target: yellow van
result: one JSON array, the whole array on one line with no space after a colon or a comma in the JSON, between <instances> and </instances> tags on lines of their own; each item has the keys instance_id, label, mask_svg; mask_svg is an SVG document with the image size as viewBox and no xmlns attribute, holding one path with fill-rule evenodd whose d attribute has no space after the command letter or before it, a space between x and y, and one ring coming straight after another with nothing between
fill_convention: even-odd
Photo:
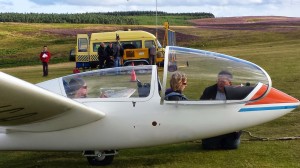
<instances>
[{"instance_id":1,"label":"yellow van","mask_svg":"<svg viewBox=\"0 0 300 168\"><path fill-rule=\"evenodd\" d=\"M131 65L133 62L135 65L146 64L150 64L149 56L150 54L150 48L154 46L156 50L156 56L153 64L159 64L163 63L164 55L164 49L154 35L148 32L144 31L117 31L113 32L108 32L85 34L78 34L77 36L76 57L76 68L96 68L98 65L98 56L97 52L101 42L103 42L106 46L111 42L115 45L120 44L124 50L122 58L122 66Z\"/></svg>"}]
</instances>

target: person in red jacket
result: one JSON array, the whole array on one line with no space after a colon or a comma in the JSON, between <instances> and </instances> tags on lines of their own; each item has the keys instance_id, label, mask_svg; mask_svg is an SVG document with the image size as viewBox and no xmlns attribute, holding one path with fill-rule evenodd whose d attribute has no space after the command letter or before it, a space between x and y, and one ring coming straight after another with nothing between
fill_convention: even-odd
<instances>
[{"instance_id":1,"label":"person in red jacket","mask_svg":"<svg viewBox=\"0 0 300 168\"><path fill-rule=\"evenodd\" d=\"M48 63L51 57L51 54L48 50L47 46L45 46L44 45L43 50L40 54L40 59L42 63L43 67L43 74L44 78L46 76L48 76Z\"/></svg>"}]
</instances>

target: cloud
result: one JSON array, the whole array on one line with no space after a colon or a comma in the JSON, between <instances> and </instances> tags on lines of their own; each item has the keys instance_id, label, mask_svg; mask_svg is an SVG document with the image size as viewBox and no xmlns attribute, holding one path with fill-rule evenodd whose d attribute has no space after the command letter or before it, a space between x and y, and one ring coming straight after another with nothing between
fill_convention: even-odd
<instances>
[{"instance_id":1,"label":"cloud","mask_svg":"<svg viewBox=\"0 0 300 168\"><path fill-rule=\"evenodd\" d=\"M57 1L55 0L28 0L38 5L55 5ZM62 2L64 2L63 0Z\"/></svg>"},{"instance_id":2,"label":"cloud","mask_svg":"<svg viewBox=\"0 0 300 168\"><path fill-rule=\"evenodd\" d=\"M3 11L4 13L8 10L9 10L13 7L13 3L11 1L1 0L0 1L0 10L1 14Z\"/></svg>"},{"instance_id":3,"label":"cloud","mask_svg":"<svg viewBox=\"0 0 300 168\"><path fill-rule=\"evenodd\" d=\"M35 3L39 5L58 5L56 4L65 5L82 6L93 6L98 5L99 7L104 6L115 6L124 5L128 2L133 3L132 1L136 1L137 0L112 0L108 1L94 0L30 0L30 1ZM149 1L147 2L143 2L137 1L136 6L137 5L140 5L149 3Z\"/></svg>"},{"instance_id":4,"label":"cloud","mask_svg":"<svg viewBox=\"0 0 300 168\"><path fill-rule=\"evenodd\" d=\"M2 1L0 0L0 6L12 6L14 4L10 1L4 0Z\"/></svg>"},{"instance_id":5,"label":"cloud","mask_svg":"<svg viewBox=\"0 0 300 168\"><path fill-rule=\"evenodd\" d=\"M170 6L168 7L177 6L201 6L205 5L218 6L239 6L256 5L260 5L281 4L288 1L284 0L157 0L158 5L161 6ZM108 1L94 0L30 0L30 1L40 5L53 5L58 4L69 5L73 5L78 6L76 5L85 6L90 6L99 5L99 7L104 6L110 7L123 5L140 6L147 6L151 5L152 6L156 4L156 0L149 0L145 1L139 0L112 0ZM298 0L289 0L292 1L300 1Z\"/></svg>"},{"instance_id":6,"label":"cloud","mask_svg":"<svg viewBox=\"0 0 300 168\"><path fill-rule=\"evenodd\" d=\"M172 13L197 12L209 12L214 14L217 16L223 16L227 13L220 13L225 10L230 13L237 11L244 13L248 13L241 10L242 9L246 11L253 12L257 11L257 15L259 15L259 11L256 9L263 8L270 8L269 6L277 7L283 4L286 0L146 0L112 0L108 1L94 0L29 0L37 5L41 5L43 6L48 5L59 6L65 9L58 13L63 13L63 11L66 11L65 13L74 13L97 12L127 11L133 10L146 11L156 11L156 1L157 3L157 11L163 11ZM73 11L67 11L65 10L73 8ZM293 1L300 1L300 0L290 0ZM55 6L54 9L58 10Z\"/></svg>"}]
</instances>

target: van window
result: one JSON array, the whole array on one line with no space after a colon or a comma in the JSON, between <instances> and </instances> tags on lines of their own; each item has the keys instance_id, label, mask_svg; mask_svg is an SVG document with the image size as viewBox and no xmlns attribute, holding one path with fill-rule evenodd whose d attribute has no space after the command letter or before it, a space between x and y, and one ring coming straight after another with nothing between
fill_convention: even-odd
<instances>
[{"instance_id":1,"label":"van window","mask_svg":"<svg viewBox=\"0 0 300 168\"><path fill-rule=\"evenodd\" d=\"M88 40L85 38L79 38L78 41L78 52L87 52L88 44Z\"/></svg>"},{"instance_id":2,"label":"van window","mask_svg":"<svg viewBox=\"0 0 300 168\"><path fill-rule=\"evenodd\" d=\"M96 42L98 43L93 43L93 52L98 52L98 48L100 47L101 42ZM110 42L104 42L105 48L109 45ZM112 42L114 47L115 46L118 44L116 42Z\"/></svg>"},{"instance_id":3,"label":"van window","mask_svg":"<svg viewBox=\"0 0 300 168\"><path fill-rule=\"evenodd\" d=\"M100 43L93 43L93 52L97 52L100 45Z\"/></svg>"},{"instance_id":4,"label":"van window","mask_svg":"<svg viewBox=\"0 0 300 168\"><path fill-rule=\"evenodd\" d=\"M159 41L157 40L156 39L157 43L158 47L157 45L158 48L163 48Z\"/></svg>"},{"instance_id":5,"label":"van window","mask_svg":"<svg viewBox=\"0 0 300 168\"><path fill-rule=\"evenodd\" d=\"M123 48L125 49L129 49L142 48L142 41L141 40L138 40L134 41L123 41L119 42L121 43Z\"/></svg>"},{"instance_id":6,"label":"van window","mask_svg":"<svg viewBox=\"0 0 300 168\"><path fill-rule=\"evenodd\" d=\"M100 47L100 42L96 43L93 43L93 52L97 52L99 47Z\"/></svg>"},{"instance_id":7,"label":"van window","mask_svg":"<svg viewBox=\"0 0 300 168\"><path fill-rule=\"evenodd\" d=\"M146 40L145 43L145 48L151 48L153 44L155 44L153 40Z\"/></svg>"}]
</instances>

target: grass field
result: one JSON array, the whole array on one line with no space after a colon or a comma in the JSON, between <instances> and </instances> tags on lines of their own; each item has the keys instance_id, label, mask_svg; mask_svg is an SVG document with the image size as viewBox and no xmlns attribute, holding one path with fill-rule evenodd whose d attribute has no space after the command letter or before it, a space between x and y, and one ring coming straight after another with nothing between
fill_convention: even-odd
<instances>
[{"instance_id":1,"label":"grass field","mask_svg":"<svg viewBox=\"0 0 300 168\"><path fill-rule=\"evenodd\" d=\"M288 31L280 29L274 29L279 25L273 25L264 30L258 29L248 30L210 29L193 26L175 26L171 27L179 33L196 36L199 40L191 41L185 39L178 41L178 45L202 49L219 52L245 59L258 64L268 72L272 78L273 86L299 99L300 99L300 37L300 26L295 25ZM171 167L177 168L186 167L200 167L207 168L214 167L218 168L229 167L241 167L254 168L258 167L271 168L300 167L300 140L270 141L248 141L253 138L244 133L242 139L241 145L239 149L226 151L221 150L215 151L203 151L200 146L201 141L189 142L138 149L131 149L121 150L114 160L113 164L106 167L131 167L135 168L154 167L160 168ZM42 77L41 65L4 68L8 66L0 66L2 71L25 80L29 82L36 83L49 79L72 73L74 62L67 62L67 57L69 49L74 45L74 36L66 36L55 34L45 33L44 29L86 29L91 27L91 25L45 24L16 24L0 23L0 37L2 38L0 48L0 58L15 64L17 59L34 59L36 64L40 64L36 57L40 50L42 45L46 42L50 45L52 50L58 61L65 62L57 64L51 63L49 68L50 72L49 76L45 78ZM85 159L80 152L53 152L41 151L37 152L17 151L4 151L0 153L0 168L20 167L25 168L41 167L45 168L49 167L66 167L79 168L90 167ZM298 108L289 114L271 122L244 130L249 131L255 136L271 138L290 137L300 137L300 109ZM1 65L6 64L1 61Z\"/></svg>"}]
</instances>

